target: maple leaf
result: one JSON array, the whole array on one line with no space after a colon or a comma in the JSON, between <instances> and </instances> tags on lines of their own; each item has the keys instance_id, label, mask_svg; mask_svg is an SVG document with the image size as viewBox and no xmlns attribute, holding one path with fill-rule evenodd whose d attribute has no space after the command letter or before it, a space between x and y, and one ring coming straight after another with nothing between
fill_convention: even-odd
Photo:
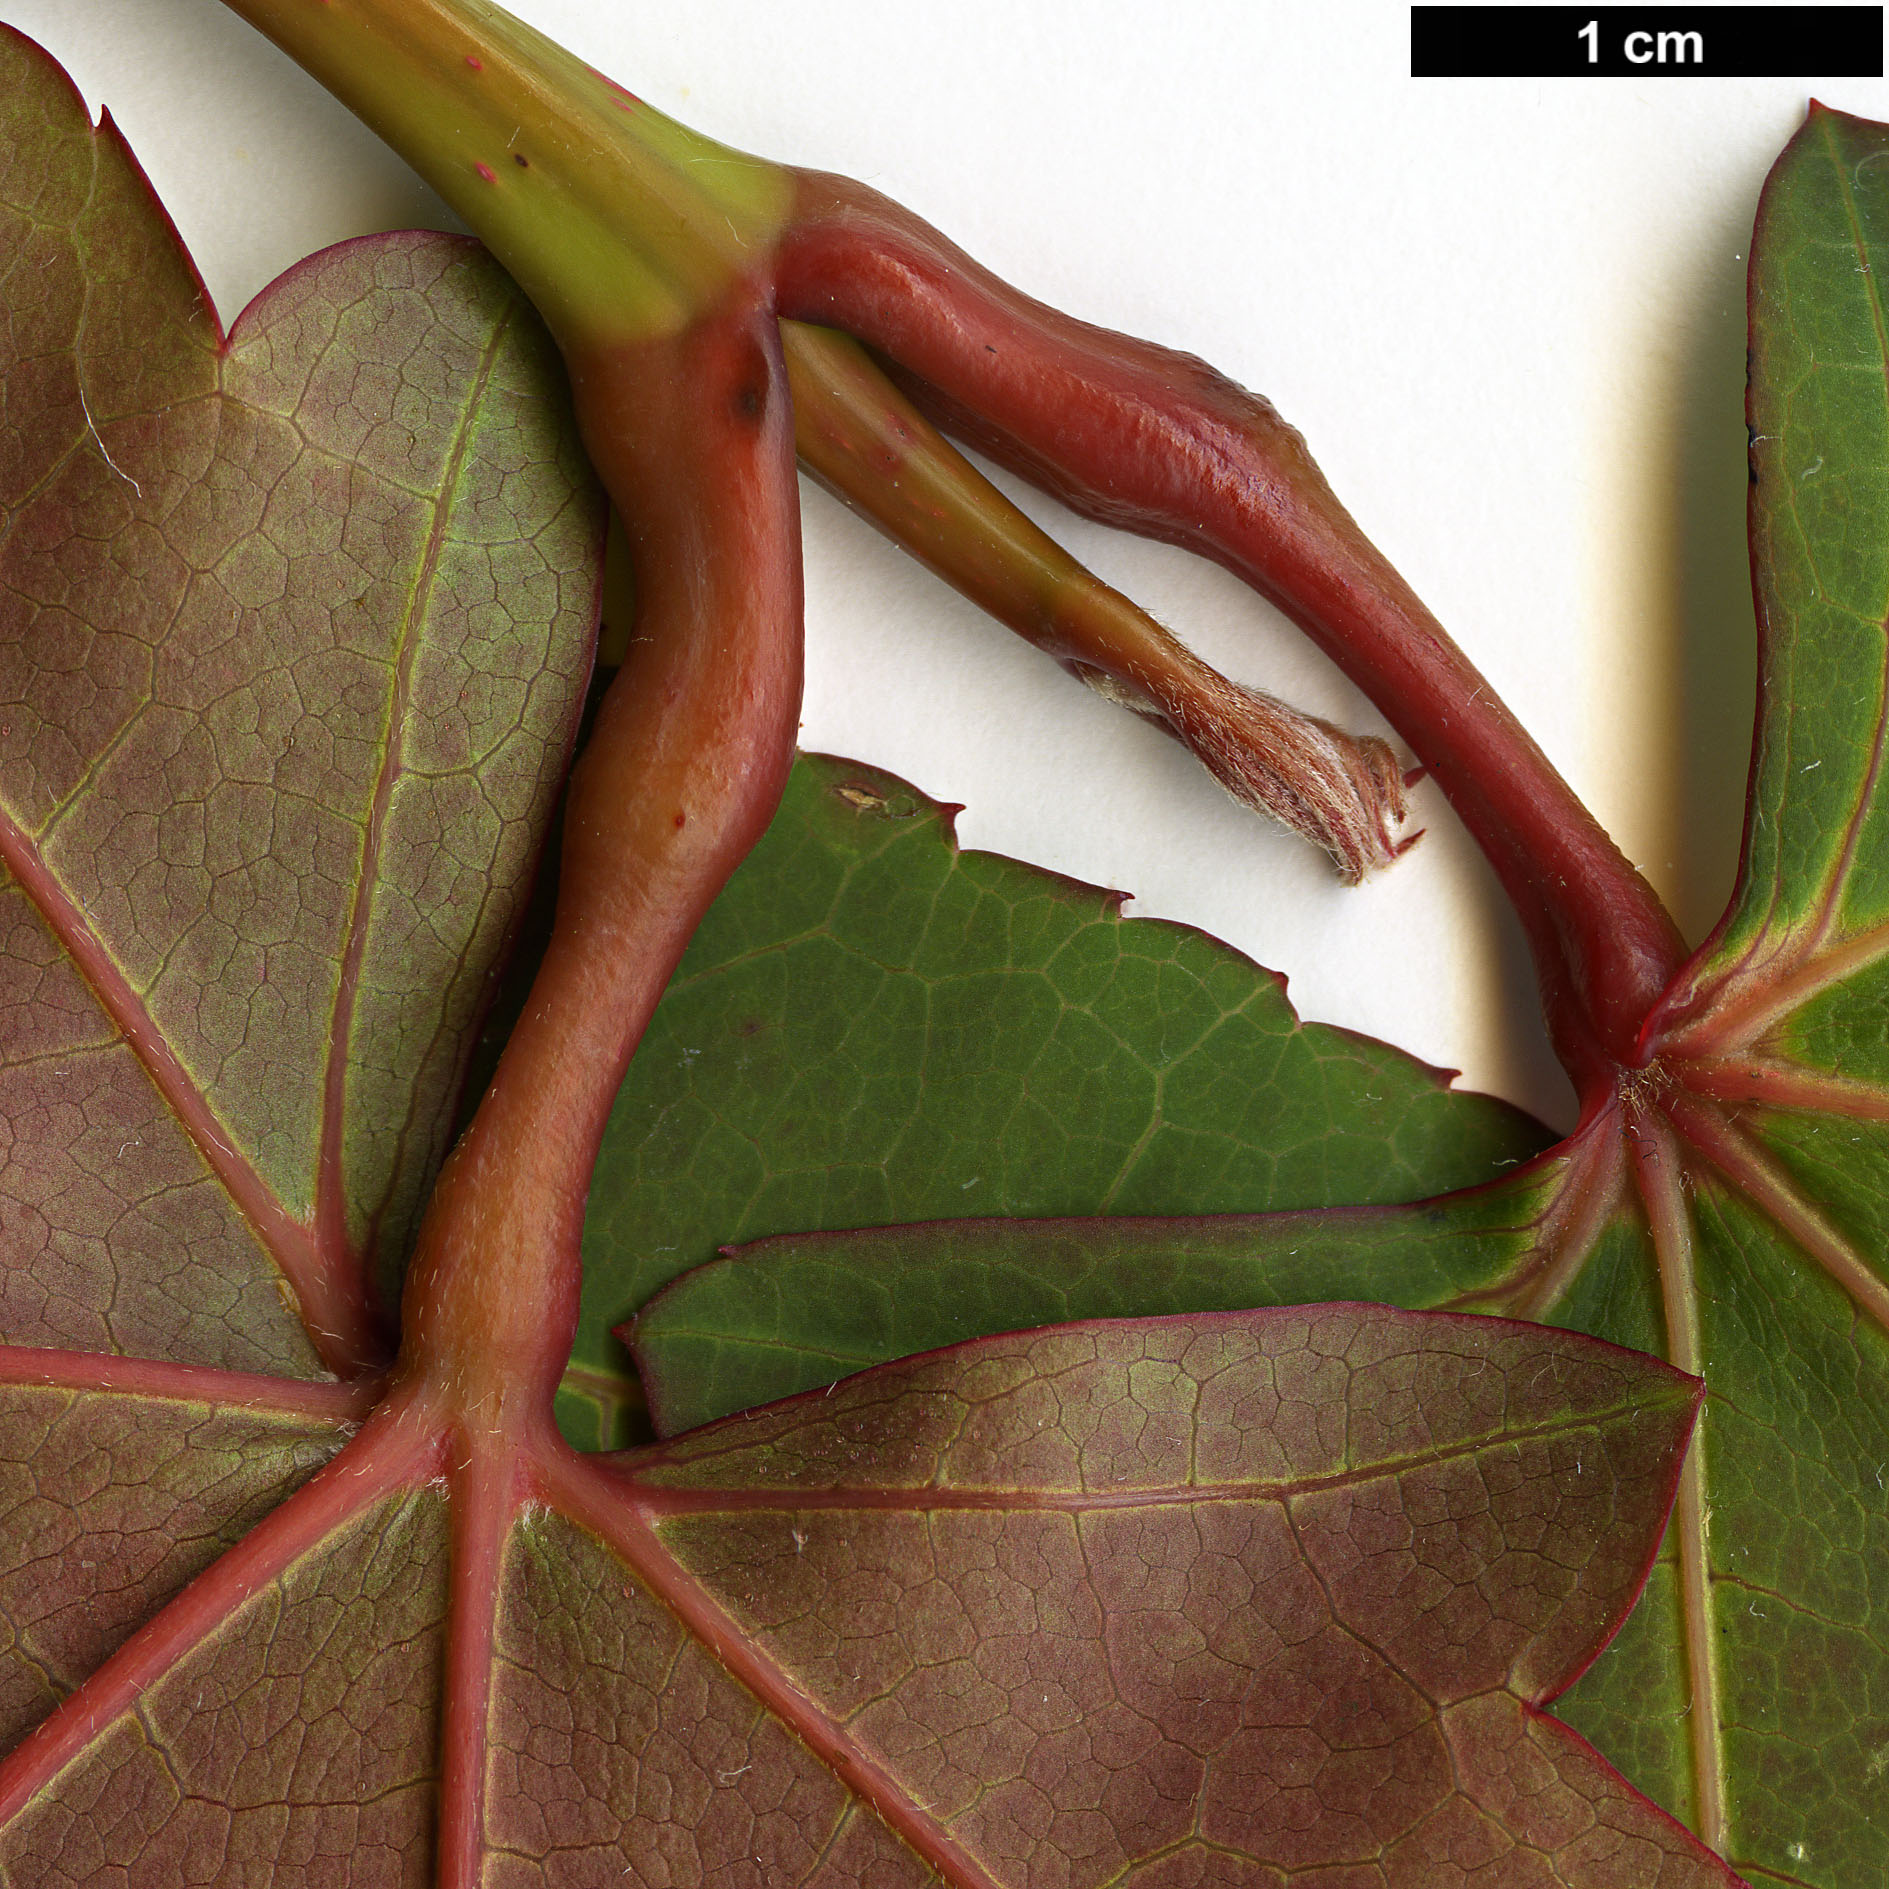
<instances>
[{"instance_id":1,"label":"maple leaf","mask_svg":"<svg viewBox=\"0 0 1889 1889\"><path fill-rule=\"evenodd\" d=\"M391 1373L380 1313L446 1122L480 984L503 936L571 733L596 585L596 506L535 370L536 332L504 282L454 239L380 238L320 256L262 297L225 342L122 146L33 48L5 34L7 272L13 285L5 559L22 748L4 783L12 1019L9 1284L23 1300L0 1356L0 1459L7 1471L5 1707L19 1741L0 1765L0 1871L15 1882L660 1878L1097 1880L1130 1866L1158 1881L1363 1869L1392 1881L1725 1882L1725 1869L1539 1709L1603 1644L1645 1576L1693 1420L1697 1385L1653 1360L1537 1327L1346 1306L1058 1328L886 1367L839 1390L618 1459L578 1456L548 1421L576 1310L569 1269L536 1278L526 1232L570 1218L562 1177L523 1158L557 1139L568 1002L622 939L591 919L598 807L644 705L614 689L574 794L550 973L424 1215ZM689 818L660 802L630 833L690 854ZM129 1123L160 1144L149 1166L97 1138ZM653 1001L638 958L616 1006ZM481 1177L510 1148L500 1212Z\"/></svg>"},{"instance_id":2,"label":"maple leaf","mask_svg":"<svg viewBox=\"0 0 1889 1889\"><path fill-rule=\"evenodd\" d=\"M1711 1391L1661 1566L1619 1643L1562 1705L1645 1789L1756 1879L1853 1886L1889 1871L1889 1833L1873 1815L1889 1740L1889 1665L1875 1624L1889 1528L1881 1477L1889 1455L1889 1292L1884 1265L1884 831L1881 815L1889 443L1880 400L1889 362L1877 277L1889 250L1889 131L1817 108L1774 170L1760 212L1752 265L1752 537L1761 634L1760 710L1739 886L1724 920L1651 1008L1630 1058L1584 1082L1582 1124L1566 1141L1492 1186L1414 1205L1272 1217L962 1223L771 1238L684 1279L657 1298L632 1331L654 1408L701 1419L731 1400L773 1397L897 1353L1056 1312L1074 1318L1138 1307L1151 1271L1173 1309L1356 1295L1421 1306L1481 1307L1541 1319L1657 1351L1706 1378Z\"/></svg>"}]
</instances>

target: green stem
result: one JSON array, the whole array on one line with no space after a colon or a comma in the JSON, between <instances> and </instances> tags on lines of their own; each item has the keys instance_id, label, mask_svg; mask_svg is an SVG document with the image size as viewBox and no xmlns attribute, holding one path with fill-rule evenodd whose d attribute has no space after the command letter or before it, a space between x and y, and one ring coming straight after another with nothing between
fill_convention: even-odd
<instances>
[{"instance_id":1,"label":"green stem","mask_svg":"<svg viewBox=\"0 0 1889 1889\"><path fill-rule=\"evenodd\" d=\"M532 299L566 350L673 336L723 306L769 252L793 202L791 174L694 133L597 75L565 49L485 0L225 0L232 10L269 37L393 146L482 238Z\"/></svg>"}]
</instances>

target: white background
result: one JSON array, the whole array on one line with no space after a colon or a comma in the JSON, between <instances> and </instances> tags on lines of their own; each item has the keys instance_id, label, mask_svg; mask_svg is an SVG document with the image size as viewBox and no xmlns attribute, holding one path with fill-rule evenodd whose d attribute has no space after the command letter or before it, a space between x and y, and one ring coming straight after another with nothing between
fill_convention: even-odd
<instances>
[{"instance_id":1,"label":"white background","mask_svg":"<svg viewBox=\"0 0 1889 1889\"><path fill-rule=\"evenodd\" d=\"M1764 173L1811 97L1889 118L1889 85L1877 80L1411 80L1404 6L1213 0L988 0L523 0L516 10L654 103L738 147L858 175L905 201L1006 276L1078 315L1193 350L1272 399L1305 433L1340 495L1477 661L1697 938L1724 904L1735 857L1751 705L1750 605L1743 553L1743 270L1751 215ZM1135 910L1191 919L1287 973L1302 1013L1382 1035L1565 1124L1569 1097L1534 1023L1530 970L1491 881L1431 788L1417 797L1428 837L1403 863L1358 892L1339 889L1316 854L1237 811L1164 738L1082 692L812 489L805 490L810 651L803 742L898 769L935 797L964 803L962 838L1136 894ZM275 274L309 250L366 231L452 220L399 161L215 0L0 0L0 18L42 41L125 129L190 246L226 321ZM1051 529L1229 671L1357 728L1382 724L1290 628L1218 570L1075 521L1031 500Z\"/></svg>"}]
</instances>

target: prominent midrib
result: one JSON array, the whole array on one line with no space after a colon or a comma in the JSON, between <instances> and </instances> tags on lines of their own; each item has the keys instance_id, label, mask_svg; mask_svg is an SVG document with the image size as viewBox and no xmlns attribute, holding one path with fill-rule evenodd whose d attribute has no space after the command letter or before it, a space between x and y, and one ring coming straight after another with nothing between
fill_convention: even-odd
<instances>
[{"instance_id":1,"label":"prominent midrib","mask_svg":"<svg viewBox=\"0 0 1889 1889\"><path fill-rule=\"evenodd\" d=\"M1735 968L1723 974L1714 991L1696 1015L1677 1024L1660 1038L1658 1052L1675 1058L1709 1060L1732 1056L1749 1048L1774 1022L1807 1004L1811 999L1889 956L1889 923L1870 927L1818 952L1807 946L1791 954L1789 963L1781 969L1774 959L1755 972Z\"/></svg>"},{"instance_id":2,"label":"prominent midrib","mask_svg":"<svg viewBox=\"0 0 1889 1889\"><path fill-rule=\"evenodd\" d=\"M505 1546L518 1516L526 1468L505 1445L491 1450L483 1439L462 1431L453 1444L465 1456L450 1472L452 1530L442 1707L439 1719L436 1889L476 1889L484 1874L488 1841L486 1809L498 1622Z\"/></svg>"},{"instance_id":3,"label":"prominent midrib","mask_svg":"<svg viewBox=\"0 0 1889 1889\"><path fill-rule=\"evenodd\" d=\"M375 1379L332 1382L293 1379L160 1360L0 1344L0 1386L192 1403L218 1409L339 1423L360 1422L368 1416L382 1389Z\"/></svg>"},{"instance_id":4,"label":"prominent midrib","mask_svg":"<svg viewBox=\"0 0 1889 1889\"><path fill-rule=\"evenodd\" d=\"M1557 1161L1561 1168L1535 1216L1510 1228L1477 1229L1482 1237L1506 1238L1530 1235L1512 1266L1491 1282L1439 1300L1432 1309L1485 1311L1538 1321L1561 1299L1586 1262L1604 1224L1617 1206L1623 1182L1617 1110L1611 1106L1560 1148L1536 1158L1543 1165Z\"/></svg>"},{"instance_id":5,"label":"prominent midrib","mask_svg":"<svg viewBox=\"0 0 1889 1889\"><path fill-rule=\"evenodd\" d=\"M402 622L381 761L370 803L359 871L352 897L331 1025L323 1088L322 1123L315 1192L315 1242L333 1265L361 1265L366 1257L351 1252L347 1226L345 1143L348 1059L356 997L378 883L385 822L402 765L412 675L435 579L484 395L514 317L515 305L510 304L495 326L468 387L438 491L423 553L411 585Z\"/></svg>"},{"instance_id":6,"label":"prominent midrib","mask_svg":"<svg viewBox=\"0 0 1889 1889\"><path fill-rule=\"evenodd\" d=\"M1505 1429L1443 1447L1324 1475L1120 1489L1052 1490L1027 1487L958 1488L928 1484L899 1488L681 1488L638 1481L633 1466L625 1466L638 1503L654 1518L726 1512L831 1510L1057 1512L1079 1515L1087 1512L1158 1507L1186 1507L1219 1502L1286 1502L1331 1491L1368 1485L1528 1442L1599 1429L1641 1416L1657 1405L1643 1397L1531 1425Z\"/></svg>"},{"instance_id":7,"label":"prominent midrib","mask_svg":"<svg viewBox=\"0 0 1889 1889\"><path fill-rule=\"evenodd\" d=\"M12 873L140 1063L177 1122L294 1290L313 1343L326 1365L345 1375L376 1352L361 1304L345 1290L321 1257L307 1227L289 1213L253 1164L235 1149L203 1092L156 1023L144 1001L82 911L15 820L0 811L0 862Z\"/></svg>"},{"instance_id":8,"label":"prominent midrib","mask_svg":"<svg viewBox=\"0 0 1889 1889\"><path fill-rule=\"evenodd\" d=\"M1787 1240L1813 1261L1843 1290L1858 1310L1889 1336L1889 1288L1860 1250L1806 1200L1764 1150L1708 1103L1675 1096L1667 1104L1673 1124L1697 1153L1764 1214Z\"/></svg>"},{"instance_id":9,"label":"prominent midrib","mask_svg":"<svg viewBox=\"0 0 1889 1889\"><path fill-rule=\"evenodd\" d=\"M1725 1768L1712 1611L1704 1453L1708 1442L1702 1425L1692 1439L1682 1468L1672 1523L1678 1546L1683 1651L1689 1684L1686 1731L1697 1833L1712 1850L1724 1853L1727 1835ZM1632 1160L1652 1239L1666 1327L1668 1361L1697 1375L1704 1365L1690 1222L1676 1140L1655 1115L1639 1115L1626 1126L1632 1141Z\"/></svg>"},{"instance_id":10,"label":"prominent midrib","mask_svg":"<svg viewBox=\"0 0 1889 1889\"><path fill-rule=\"evenodd\" d=\"M1719 1103L1832 1115L1855 1122L1889 1122L1889 1085L1831 1075L1791 1062L1755 1055L1694 1061L1675 1064L1675 1074L1689 1093Z\"/></svg>"}]
</instances>

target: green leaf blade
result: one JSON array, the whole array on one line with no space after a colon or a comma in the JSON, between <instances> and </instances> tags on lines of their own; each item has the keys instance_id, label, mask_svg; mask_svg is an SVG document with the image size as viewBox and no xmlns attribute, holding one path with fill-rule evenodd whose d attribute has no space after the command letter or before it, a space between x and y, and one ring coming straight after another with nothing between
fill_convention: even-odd
<instances>
[{"instance_id":1,"label":"green leaf blade","mask_svg":"<svg viewBox=\"0 0 1889 1889\"><path fill-rule=\"evenodd\" d=\"M1392 1300L1416 1307L1456 1302L1503 1275L1533 1244L1540 1212L1556 1191L1557 1175L1528 1172L1516 1180L1422 1207L1149 1220L1130 1216L1038 1221L965 1221L783 1237L754 1243L676 1280L626 1328L659 1434L669 1435L742 1409L823 1385L859 1369L993 1333L1084 1320L1341 1300Z\"/></svg>"},{"instance_id":2,"label":"green leaf blade","mask_svg":"<svg viewBox=\"0 0 1889 1889\"><path fill-rule=\"evenodd\" d=\"M1879 280L1889 261L1889 187L1880 128L1819 107L1777 163L1760 209L1751 274L1752 533L1760 633L1760 713L1739 886L1729 913L1694 972L1696 985L1713 984L1720 1004L1815 941L1867 932L1889 917L1889 849L1883 843L1885 781L1881 764L1889 574L1889 334Z\"/></svg>"},{"instance_id":3,"label":"green leaf blade","mask_svg":"<svg viewBox=\"0 0 1889 1889\"><path fill-rule=\"evenodd\" d=\"M1881 1748L1889 1745L1889 1653L1880 1625L1888 1608L1889 1504L1874 1477L1889 1457L1889 1342L1833 1283L1808 1267L1773 1225L1726 1189L1706 1187L1699 1207L1700 1299L1709 1377L1718 1397L1708 1455L1714 1614L1721 1642L1725 1770L1735 1855L1831 1884L1859 1881L1889 1867L1889 1834L1870 1816Z\"/></svg>"},{"instance_id":4,"label":"green leaf blade","mask_svg":"<svg viewBox=\"0 0 1889 1889\"><path fill-rule=\"evenodd\" d=\"M607 1329L723 1245L785 1233L959 1216L1247 1211L1395 1200L1483 1180L1538 1151L1541 1131L1506 1105L1451 1092L1435 1070L1344 1031L1297 1021L1277 979L1216 942L1159 921L1121 919L1116 897L987 855L957 852L945 817L902 781L852 762L803 756L775 825L707 919L655 1019L616 1108L595 1179L586 1237L586 1299L575 1362L590 1373L621 1372Z\"/></svg>"}]
</instances>

